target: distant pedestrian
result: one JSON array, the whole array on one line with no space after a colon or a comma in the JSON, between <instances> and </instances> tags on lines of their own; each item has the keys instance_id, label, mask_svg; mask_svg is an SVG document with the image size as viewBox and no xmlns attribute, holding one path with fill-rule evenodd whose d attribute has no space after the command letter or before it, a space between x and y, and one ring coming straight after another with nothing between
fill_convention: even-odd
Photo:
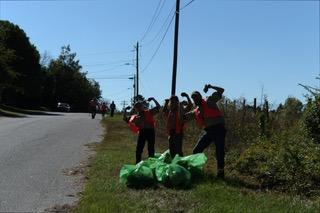
<instances>
[{"instance_id":1,"label":"distant pedestrian","mask_svg":"<svg viewBox=\"0 0 320 213\"><path fill-rule=\"evenodd\" d=\"M185 122L183 118L185 114L186 113L191 110L192 106L192 104L191 100L187 94L182 92L181 96L185 97L189 100L188 101L185 107L182 103L179 103L179 101L178 97L174 95L170 97L171 98L166 100L165 105L163 109L163 112L166 117L166 127L168 136L169 148L170 154L173 159L177 153L181 158L183 155L182 147Z\"/></svg>"},{"instance_id":2,"label":"distant pedestrian","mask_svg":"<svg viewBox=\"0 0 320 213\"><path fill-rule=\"evenodd\" d=\"M196 109L186 114L186 119L194 118L200 127L203 128L203 131L199 137L198 141L196 145L193 150L193 154L201 153L214 141L216 149L217 169L217 178L224 178L224 169L225 161L224 163L225 153L225 137L226 133L224 116L220 111L216 103L222 98L222 96L224 89L219 87L213 86L207 83L203 89L205 93L209 90L207 89L212 89L217 90L213 94L206 99L203 99L201 95L198 91L194 91L191 97L196 105Z\"/></svg>"},{"instance_id":3,"label":"distant pedestrian","mask_svg":"<svg viewBox=\"0 0 320 213\"><path fill-rule=\"evenodd\" d=\"M113 100L112 103L110 105L110 116L113 117L114 116L114 112L116 108L116 106Z\"/></svg>"},{"instance_id":4,"label":"distant pedestrian","mask_svg":"<svg viewBox=\"0 0 320 213\"><path fill-rule=\"evenodd\" d=\"M97 99L95 98L94 98L90 100L89 103L89 110L91 114L92 119L94 119L97 111L98 105Z\"/></svg>"},{"instance_id":5,"label":"distant pedestrian","mask_svg":"<svg viewBox=\"0 0 320 213\"><path fill-rule=\"evenodd\" d=\"M136 149L136 163L140 163L142 155L146 140L148 143L148 153L149 157L154 157L155 151L154 144L155 146L155 124L154 115L158 113L160 109L160 106L158 102L152 97L148 99L148 101L152 101L157 105L153 108L149 110L145 108L144 104L142 102L138 102L134 105L134 109L136 113L136 114L129 116L127 114L127 108L124 110L123 119L128 123L131 130L138 134L137 144Z\"/></svg>"},{"instance_id":6,"label":"distant pedestrian","mask_svg":"<svg viewBox=\"0 0 320 213\"><path fill-rule=\"evenodd\" d=\"M108 108L105 102L104 101L101 105L101 112L103 119L105 115L108 109Z\"/></svg>"}]
</instances>

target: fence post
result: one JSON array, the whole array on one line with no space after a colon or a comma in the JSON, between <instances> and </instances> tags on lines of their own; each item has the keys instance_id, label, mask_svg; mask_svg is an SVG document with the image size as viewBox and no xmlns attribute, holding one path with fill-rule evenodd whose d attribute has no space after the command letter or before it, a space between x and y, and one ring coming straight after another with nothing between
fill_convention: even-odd
<instances>
[{"instance_id":1,"label":"fence post","mask_svg":"<svg viewBox=\"0 0 320 213\"><path fill-rule=\"evenodd\" d=\"M246 114L246 101L247 100L243 99L242 108L243 113L242 114L242 126L243 126Z\"/></svg>"},{"instance_id":2,"label":"fence post","mask_svg":"<svg viewBox=\"0 0 320 213\"><path fill-rule=\"evenodd\" d=\"M269 105L267 100L265 100L265 107L266 119L267 123L269 120Z\"/></svg>"},{"instance_id":3,"label":"fence post","mask_svg":"<svg viewBox=\"0 0 320 213\"><path fill-rule=\"evenodd\" d=\"M225 100L225 115L227 115L228 107L228 100Z\"/></svg>"}]
</instances>

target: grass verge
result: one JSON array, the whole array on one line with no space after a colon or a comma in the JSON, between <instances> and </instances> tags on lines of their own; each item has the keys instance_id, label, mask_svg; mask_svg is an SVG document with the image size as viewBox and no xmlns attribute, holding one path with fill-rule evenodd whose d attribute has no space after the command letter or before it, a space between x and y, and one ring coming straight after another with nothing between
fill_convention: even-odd
<instances>
[{"instance_id":1,"label":"grass verge","mask_svg":"<svg viewBox=\"0 0 320 213\"><path fill-rule=\"evenodd\" d=\"M12 113L12 114L16 113L14 114L18 114L22 115L20 114L33 115L54 115L41 110L31 110L23 109L15 107L9 106L2 104L0 104L0 110L6 112Z\"/></svg>"},{"instance_id":2,"label":"grass verge","mask_svg":"<svg viewBox=\"0 0 320 213\"><path fill-rule=\"evenodd\" d=\"M119 172L123 164L133 164L134 160L136 136L130 133L120 116L112 118L108 118L103 121L106 129L106 133L102 143L95 144L96 155L90 162L90 169L87 175L89 179L86 184L84 193L78 205L74 210L76 212L82 212L86 213L91 212L97 213L102 212L320 212L319 199L311 201L288 195L271 192L263 192L243 183L235 178L227 176L225 181L216 180L213 172L212 159L209 161L205 171L206 175L202 181L193 185L191 189L186 190L165 188L161 186L154 188L150 188L141 190L131 189L119 183ZM158 134L156 146L156 152L163 152L167 147L167 142L164 135ZM186 154L189 154L189 148L185 148ZM187 147L191 147L190 143ZM210 154L209 158L213 158Z\"/></svg>"},{"instance_id":3,"label":"grass verge","mask_svg":"<svg viewBox=\"0 0 320 213\"><path fill-rule=\"evenodd\" d=\"M23 117L25 116L19 113L14 112L6 110L5 110L0 107L0 118L1 116L8 117L14 117L16 118Z\"/></svg>"}]
</instances>

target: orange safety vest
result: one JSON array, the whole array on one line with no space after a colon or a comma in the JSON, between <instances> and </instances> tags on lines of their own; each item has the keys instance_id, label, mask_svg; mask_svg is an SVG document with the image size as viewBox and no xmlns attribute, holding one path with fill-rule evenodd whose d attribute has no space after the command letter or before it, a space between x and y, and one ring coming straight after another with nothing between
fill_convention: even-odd
<instances>
[{"instance_id":1,"label":"orange safety vest","mask_svg":"<svg viewBox=\"0 0 320 213\"><path fill-rule=\"evenodd\" d=\"M182 133L184 128L184 124L180 117L180 113L178 109L176 113L175 111L175 119L176 117L175 124L175 130L176 134ZM167 125L167 129L168 135L170 131L169 126L169 118L171 113L174 113L170 111L168 116L167 118L167 122L166 127Z\"/></svg>"},{"instance_id":2,"label":"orange safety vest","mask_svg":"<svg viewBox=\"0 0 320 213\"><path fill-rule=\"evenodd\" d=\"M155 124L156 124L153 116L149 110L144 110L145 121L153 127L151 128L155 128Z\"/></svg>"},{"instance_id":3,"label":"orange safety vest","mask_svg":"<svg viewBox=\"0 0 320 213\"><path fill-rule=\"evenodd\" d=\"M90 101L89 103L90 107L96 107L97 103L95 101L91 100Z\"/></svg>"},{"instance_id":4,"label":"orange safety vest","mask_svg":"<svg viewBox=\"0 0 320 213\"><path fill-rule=\"evenodd\" d=\"M139 115L132 115L130 118L128 123L129 127L131 130L132 131L137 134L139 133L140 129L138 126L136 126L135 122L138 116ZM145 110L143 111L144 115L145 121L146 122L152 126L152 128L155 128L155 121L153 117L153 116L149 110Z\"/></svg>"},{"instance_id":5,"label":"orange safety vest","mask_svg":"<svg viewBox=\"0 0 320 213\"><path fill-rule=\"evenodd\" d=\"M221 117L222 115L222 114L219 109L211 108L208 106L207 101L206 101L202 99L201 107L202 105L204 112L204 113L202 116L199 107L199 106L194 110L195 116L196 121L199 126L203 128L205 125L204 120L207 118L212 118Z\"/></svg>"},{"instance_id":6,"label":"orange safety vest","mask_svg":"<svg viewBox=\"0 0 320 213\"><path fill-rule=\"evenodd\" d=\"M131 131L137 134L138 134L140 129L134 124L136 123L134 123L137 118L137 115L132 115L129 120L128 124Z\"/></svg>"}]
</instances>

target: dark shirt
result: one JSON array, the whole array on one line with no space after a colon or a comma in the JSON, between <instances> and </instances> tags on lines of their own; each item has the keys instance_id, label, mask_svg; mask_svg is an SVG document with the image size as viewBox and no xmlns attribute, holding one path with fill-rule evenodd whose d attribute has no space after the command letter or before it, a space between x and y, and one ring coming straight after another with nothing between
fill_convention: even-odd
<instances>
[{"instance_id":1,"label":"dark shirt","mask_svg":"<svg viewBox=\"0 0 320 213\"><path fill-rule=\"evenodd\" d=\"M111 110L115 110L116 107L115 104L110 104L110 108Z\"/></svg>"}]
</instances>

